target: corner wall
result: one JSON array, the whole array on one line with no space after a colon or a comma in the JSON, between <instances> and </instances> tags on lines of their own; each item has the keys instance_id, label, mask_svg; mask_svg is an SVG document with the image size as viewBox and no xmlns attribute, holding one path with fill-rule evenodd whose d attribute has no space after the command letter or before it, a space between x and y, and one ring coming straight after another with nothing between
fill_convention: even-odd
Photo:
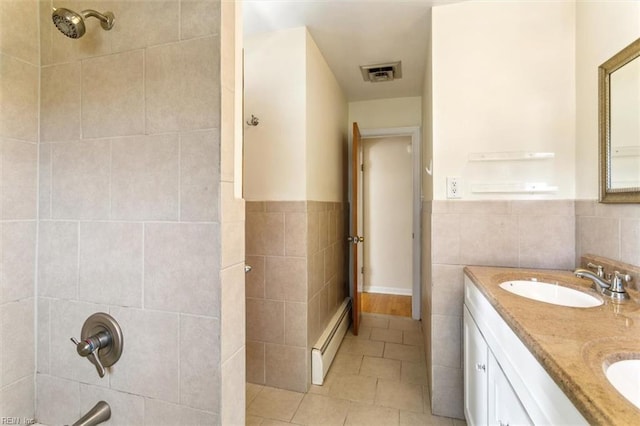
<instances>
[{"instance_id":1,"label":"corner wall","mask_svg":"<svg viewBox=\"0 0 640 426\"><path fill-rule=\"evenodd\" d=\"M37 221L37 163L39 76L38 1L31 0L16 2L0 2L0 26L2 33L0 40L0 169L0 418L4 421L15 419L22 421L35 418L35 390L34 386L35 368L35 277Z\"/></svg>"}]
</instances>

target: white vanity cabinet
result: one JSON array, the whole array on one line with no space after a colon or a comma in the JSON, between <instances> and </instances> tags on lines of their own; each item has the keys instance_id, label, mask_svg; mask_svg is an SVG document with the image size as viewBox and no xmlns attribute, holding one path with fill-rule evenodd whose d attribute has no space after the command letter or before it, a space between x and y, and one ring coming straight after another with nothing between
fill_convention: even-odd
<instances>
[{"instance_id":1,"label":"white vanity cabinet","mask_svg":"<svg viewBox=\"0 0 640 426\"><path fill-rule=\"evenodd\" d=\"M465 299L463 327L464 355L464 409L467 422L470 426L483 425L511 426L520 425L587 425L588 423L554 381L469 278L465 275Z\"/></svg>"},{"instance_id":2,"label":"white vanity cabinet","mask_svg":"<svg viewBox=\"0 0 640 426\"><path fill-rule=\"evenodd\" d=\"M468 309L465 306L463 327L464 331L464 406L467 422L471 425L529 425L533 424L504 373L489 348Z\"/></svg>"}]
</instances>

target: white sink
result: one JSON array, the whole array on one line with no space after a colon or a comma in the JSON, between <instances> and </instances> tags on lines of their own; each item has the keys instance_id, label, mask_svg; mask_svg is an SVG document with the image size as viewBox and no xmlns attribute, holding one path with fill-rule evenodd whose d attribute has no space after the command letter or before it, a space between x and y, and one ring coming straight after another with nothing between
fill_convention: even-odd
<instances>
[{"instance_id":1,"label":"white sink","mask_svg":"<svg viewBox=\"0 0 640 426\"><path fill-rule=\"evenodd\" d=\"M640 360L633 359L631 360L624 360L613 363L606 370L606 376L609 381L616 389L620 393L628 400L640 409Z\"/></svg>"},{"instance_id":2,"label":"white sink","mask_svg":"<svg viewBox=\"0 0 640 426\"><path fill-rule=\"evenodd\" d=\"M562 306L587 308L602 305L603 301L598 298L581 291L555 284L536 281L515 280L501 283L500 287L505 290L517 295L534 300Z\"/></svg>"}]
</instances>

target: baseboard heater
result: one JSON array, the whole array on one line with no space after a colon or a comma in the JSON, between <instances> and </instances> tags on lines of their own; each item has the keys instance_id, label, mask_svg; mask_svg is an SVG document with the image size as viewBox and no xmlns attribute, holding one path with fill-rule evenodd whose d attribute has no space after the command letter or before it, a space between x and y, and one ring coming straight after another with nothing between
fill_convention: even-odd
<instances>
[{"instance_id":1,"label":"baseboard heater","mask_svg":"<svg viewBox=\"0 0 640 426\"><path fill-rule=\"evenodd\" d=\"M326 328L312 349L311 355L312 359L312 384L317 385L322 385L325 377L341 343L349 327L350 321L350 316L351 298L347 297L340 306L334 315Z\"/></svg>"}]
</instances>

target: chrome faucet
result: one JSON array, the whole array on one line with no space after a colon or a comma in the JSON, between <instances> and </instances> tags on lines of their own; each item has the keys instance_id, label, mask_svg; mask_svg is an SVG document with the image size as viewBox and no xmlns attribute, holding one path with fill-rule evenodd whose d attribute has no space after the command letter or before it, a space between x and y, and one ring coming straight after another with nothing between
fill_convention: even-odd
<instances>
[{"instance_id":1,"label":"chrome faucet","mask_svg":"<svg viewBox=\"0 0 640 426\"><path fill-rule=\"evenodd\" d=\"M110 419L111 415L111 410L109 404L104 401L99 401L93 408L86 413L83 417L73 424L73 426L94 426L105 422Z\"/></svg>"},{"instance_id":2,"label":"chrome faucet","mask_svg":"<svg viewBox=\"0 0 640 426\"><path fill-rule=\"evenodd\" d=\"M631 275L621 273L615 270L609 281L600 270L600 268L597 273L584 269L577 269L573 272L578 278L590 279L602 294L610 297L615 300L630 299L629 295L624 288L624 284L631 282Z\"/></svg>"}]
</instances>

